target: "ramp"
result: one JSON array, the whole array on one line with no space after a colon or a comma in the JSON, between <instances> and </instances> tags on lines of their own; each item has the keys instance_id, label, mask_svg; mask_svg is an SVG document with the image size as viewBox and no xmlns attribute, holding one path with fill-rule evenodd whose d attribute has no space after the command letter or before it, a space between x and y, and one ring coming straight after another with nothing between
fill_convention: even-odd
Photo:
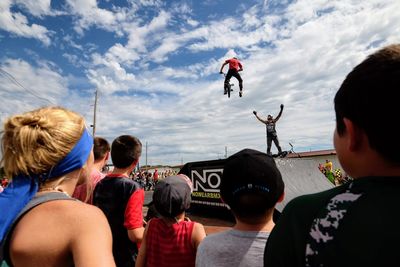
<instances>
[{"instance_id":1,"label":"ramp","mask_svg":"<svg viewBox=\"0 0 400 267\"><path fill-rule=\"evenodd\" d=\"M321 163L321 159L310 158L279 158L275 159L278 167L282 175L285 185L285 199L275 207L276 209L281 212L288 202L294 198L301 195L310 194L323 191L335 187L318 169L318 164Z\"/></svg>"},{"instance_id":2,"label":"ramp","mask_svg":"<svg viewBox=\"0 0 400 267\"><path fill-rule=\"evenodd\" d=\"M308 158L276 158L275 160L284 180L285 186L285 197L284 201L278 204L276 208L280 213L287 203L294 198L301 195L314 193L329 189L334 187L322 173L318 170L318 164L322 162L320 158L306 157ZM217 160L186 163L179 172L187 175L192 180L194 188L192 195L192 206L201 206L209 208L216 208L219 210L226 210L227 208L220 198L219 188L223 171L223 167L225 163L225 159Z\"/></svg>"}]
</instances>

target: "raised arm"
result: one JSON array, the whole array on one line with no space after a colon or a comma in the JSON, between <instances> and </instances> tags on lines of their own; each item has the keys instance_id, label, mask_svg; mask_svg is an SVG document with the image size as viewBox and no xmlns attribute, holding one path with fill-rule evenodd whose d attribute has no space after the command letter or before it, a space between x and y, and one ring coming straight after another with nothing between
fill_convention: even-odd
<instances>
[{"instance_id":1,"label":"raised arm","mask_svg":"<svg viewBox=\"0 0 400 267\"><path fill-rule=\"evenodd\" d=\"M280 111L276 118L274 120L276 123L278 121L282 114L284 106L282 103L280 106Z\"/></svg>"},{"instance_id":2,"label":"raised arm","mask_svg":"<svg viewBox=\"0 0 400 267\"><path fill-rule=\"evenodd\" d=\"M223 71L224 66L229 63L226 61L222 64L222 65L220 69L220 73L224 72Z\"/></svg>"},{"instance_id":3,"label":"raised arm","mask_svg":"<svg viewBox=\"0 0 400 267\"><path fill-rule=\"evenodd\" d=\"M265 124L266 124L267 121L265 120L263 120L258 116L256 111L253 111L253 113L259 121Z\"/></svg>"}]
</instances>

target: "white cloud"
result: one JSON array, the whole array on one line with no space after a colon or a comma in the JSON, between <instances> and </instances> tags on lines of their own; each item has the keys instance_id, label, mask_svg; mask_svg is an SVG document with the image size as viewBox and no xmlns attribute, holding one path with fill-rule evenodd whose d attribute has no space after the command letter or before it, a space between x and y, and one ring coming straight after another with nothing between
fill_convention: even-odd
<instances>
[{"instance_id":1,"label":"white cloud","mask_svg":"<svg viewBox=\"0 0 400 267\"><path fill-rule=\"evenodd\" d=\"M79 19L75 21L75 29L78 33L83 34L84 30L88 29L92 25L111 31L118 30L118 21L117 17L119 16L123 18L125 16L121 14L115 14L114 12L104 9L98 8L96 0L87 0L83 1L75 0L67 0L66 2L70 7L71 11L79 17Z\"/></svg>"},{"instance_id":2,"label":"white cloud","mask_svg":"<svg viewBox=\"0 0 400 267\"><path fill-rule=\"evenodd\" d=\"M134 0L129 0L132 1L132 4L138 4L139 6L152 7L158 7L162 5L162 0L138 0L140 1Z\"/></svg>"},{"instance_id":3,"label":"white cloud","mask_svg":"<svg viewBox=\"0 0 400 267\"><path fill-rule=\"evenodd\" d=\"M56 12L51 9L51 0L15 0L16 4L23 6L29 13L35 16L40 17L44 15L54 15L60 12Z\"/></svg>"},{"instance_id":4,"label":"white cloud","mask_svg":"<svg viewBox=\"0 0 400 267\"><path fill-rule=\"evenodd\" d=\"M63 37L63 41L69 45L69 46L79 50L83 50L83 46L78 44L74 41L72 36L67 34Z\"/></svg>"},{"instance_id":5,"label":"white cloud","mask_svg":"<svg viewBox=\"0 0 400 267\"><path fill-rule=\"evenodd\" d=\"M186 22L189 23L187 24L193 27L197 27L199 24L199 22L195 20L188 18Z\"/></svg>"},{"instance_id":6,"label":"white cloud","mask_svg":"<svg viewBox=\"0 0 400 267\"><path fill-rule=\"evenodd\" d=\"M66 87L68 82L63 78L61 74L55 71L46 63L40 63L38 67L34 67L25 61L17 59L6 59L0 66L1 67L0 78L0 95L1 99L8 99L0 106L0 111L6 114L10 112L22 112L39 106L48 105L54 105L62 103L63 99L68 95Z\"/></svg>"},{"instance_id":7,"label":"white cloud","mask_svg":"<svg viewBox=\"0 0 400 267\"><path fill-rule=\"evenodd\" d=\"M67 59L69 63L73 64L74 66L79 67L80 65L80 60L79 56L78 56L75 54L64 53L63 56L63 57Z\"/></svg>"},{"instance_id":8,"label":"white cloud","mask_svg":"<svg viewBox=\"0 0 400 267\"><path fill-rule=\"evenodd\" d=\"M51 41L49 35L51 34L46 27L36 24L31 24L30 26L27 17L22 14L18 12L11 12L11 7L14 1L8 0L2 0L0 3L0 28L15 35L20 36L27 38L32 38L40 40L46 46L50 45ZM36 11L30 10L32 12L40 12L36 10Z\"/></svg>"},{"instance_id":9,"label":"white cloud","mask_svg":"<svg viewBox=\"0 0 400 267\"><path fill-rule=\"evenodd\" d=\"M141 21L141 17L136 14L137 10L142 6L155 7L161 6L160 1L128 1L129 7L118 7L114 5L111 10L98 7L96 0L87 0L83 1L77 0L68 0L66 1L72 15L76 16L76 20L74 22L75 26L74 28L77 33L83 35L86 30L93 26L114 33L118 36L121 37L128 33L132 23L137 23Z\"/></svg>"}]
</instances>

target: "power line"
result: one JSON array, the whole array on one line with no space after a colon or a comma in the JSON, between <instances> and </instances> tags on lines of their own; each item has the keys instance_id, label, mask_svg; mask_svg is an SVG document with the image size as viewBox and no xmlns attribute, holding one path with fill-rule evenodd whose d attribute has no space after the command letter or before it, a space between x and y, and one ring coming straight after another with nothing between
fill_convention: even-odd
<instances>
[{"instance_id":1,"label":"power line","mask_svg":"<svg viewBox=\"0 0 400 267\"><path fill-rule=\"evenodd\" d=\"M33 91L26 88L13 76L9 73L1 68L0 69L0 75L1 75L8 79L14 84L20 87L32 95L41 100L43 100L49 102L50 104L57 105L48 99L43 97L42 97L38 95L34 92Z\"/></svg>"}]
</instances>

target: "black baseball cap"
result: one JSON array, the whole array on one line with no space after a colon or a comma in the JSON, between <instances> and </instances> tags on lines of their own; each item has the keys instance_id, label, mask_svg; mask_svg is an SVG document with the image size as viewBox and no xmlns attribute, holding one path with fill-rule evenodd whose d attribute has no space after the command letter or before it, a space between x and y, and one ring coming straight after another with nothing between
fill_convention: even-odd
<instances>
[{"instance_id":1,"label":"black baseball cap","mask_svg":"<svg viewBox=\"0 0 400 267\"><path fill-rule=\"evenodd\" d=\"M224 202L232 208L239 199L241 195L248 194L255 194L264 195L266 203L262 203L269 208L275 205L283 193L284 189L284 183L280 172L273 158L262 152L251 149L244 149L229 157L226 161L221 181L220 193Z\"/></svg>"},{"instance_id":2,"label":"black baseball cap","mask_svg":"<svg viewBox=\"0 0 400 267\"><path fill-rule=\"evenodd\" d=\"M180 174L179 175L171 176L165 178L161 180L156 184L153 195L153 201L156 209L162 216L166 217L173 218L180 214L184 211L190 207L191 199L192 188L190 179L186 175Z\"/></svg>"}]
</instances>

